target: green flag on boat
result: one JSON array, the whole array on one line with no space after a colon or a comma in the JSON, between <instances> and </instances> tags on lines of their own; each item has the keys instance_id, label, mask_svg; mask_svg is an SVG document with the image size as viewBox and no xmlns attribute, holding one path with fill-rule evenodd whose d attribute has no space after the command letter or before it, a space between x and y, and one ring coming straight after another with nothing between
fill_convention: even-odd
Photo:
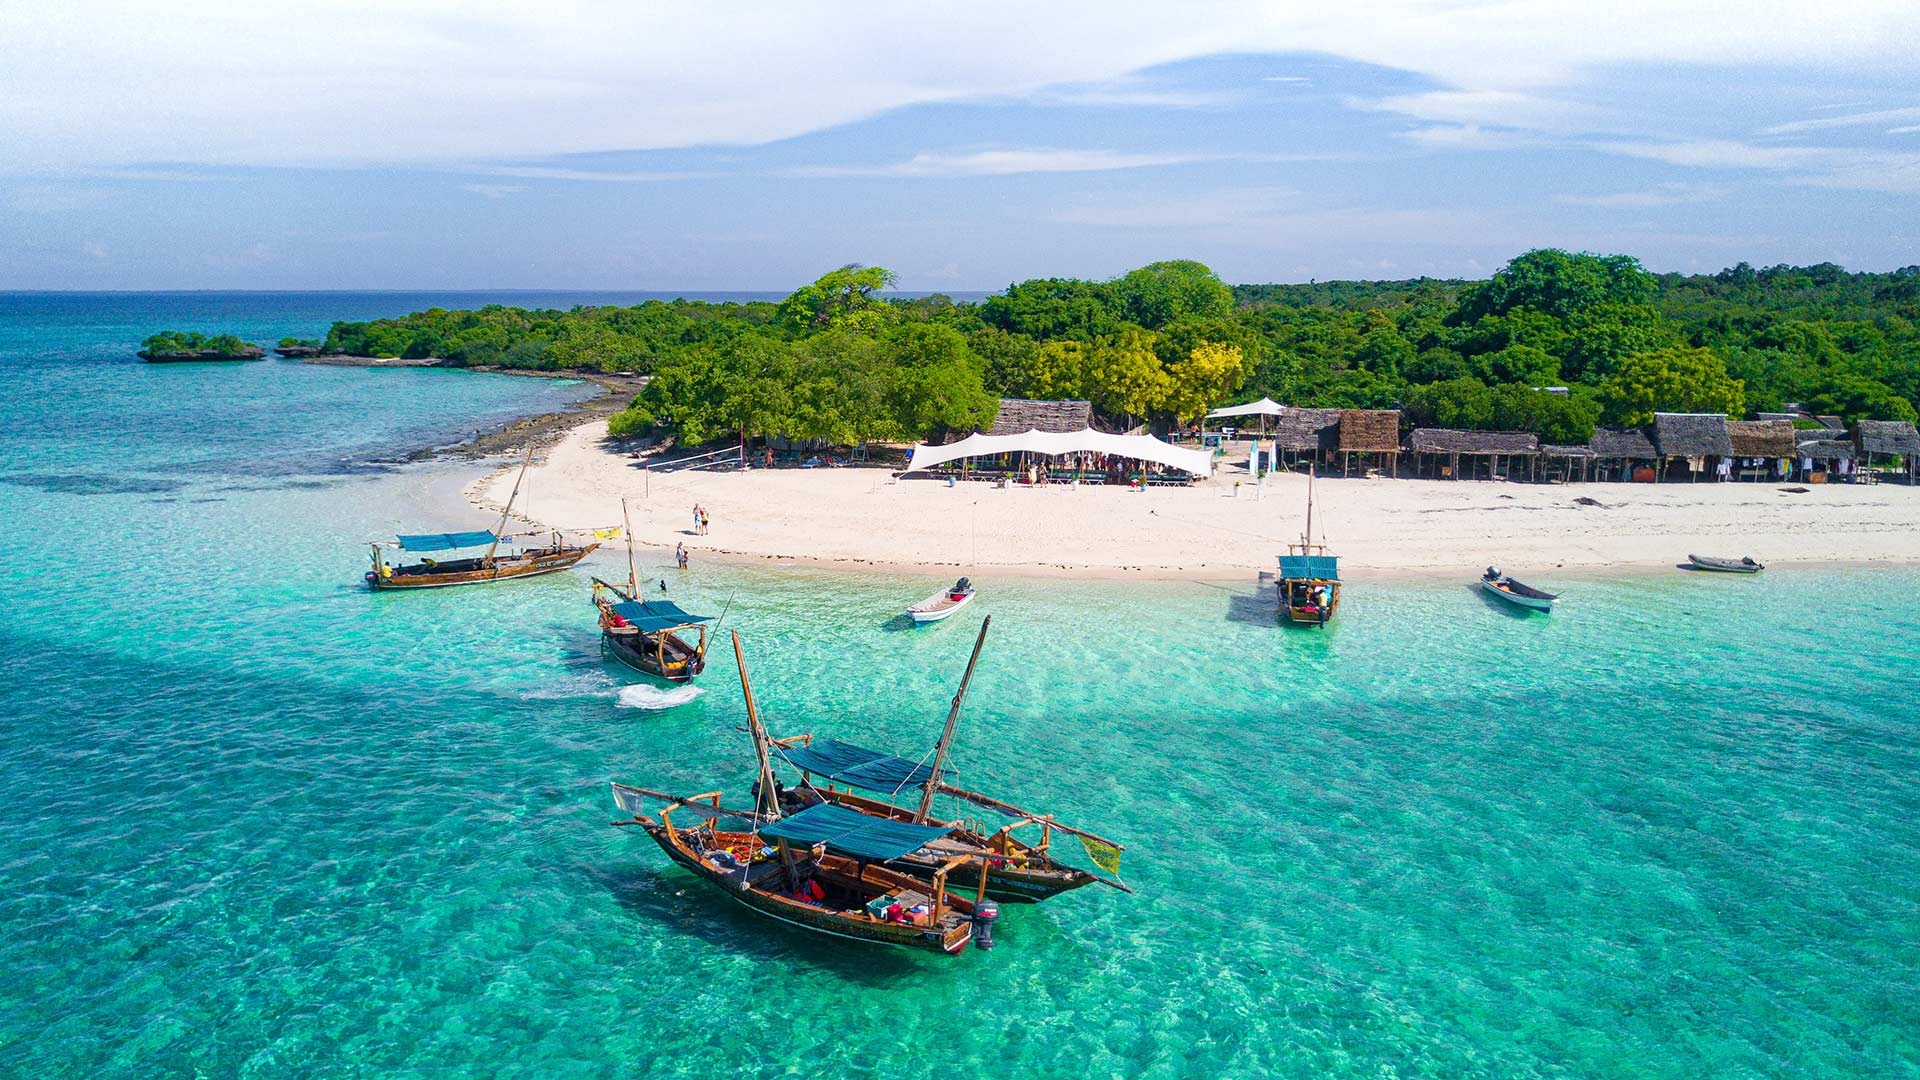
<instances>
[{"instance_id":1,"label":"green flag on boat","mask_svg":"<svg viewBox=\"0 0 1920 1080\"><path fill-rule=\"evenodd\" d=\"M1110 874L1118 875L1122 853L1121 848L1081 835L1079 839L1090 858L1096 866Z\"/></svg>"}]
</instances>

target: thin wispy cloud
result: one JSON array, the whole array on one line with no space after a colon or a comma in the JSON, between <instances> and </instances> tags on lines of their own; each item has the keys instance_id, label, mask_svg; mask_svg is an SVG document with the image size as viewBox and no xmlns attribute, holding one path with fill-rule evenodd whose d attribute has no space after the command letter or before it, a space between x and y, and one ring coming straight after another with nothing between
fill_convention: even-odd
<instances>
[{"instance_id":1,"label":"thin wispy cloud","mask_svg":"<svg viewBox=\"0 0 1920 1080\"><path fill-rule=\"evenodd\" d=\"M526 190L525 185L470 183L461 185L462 190L493 200L501 199L511 194Z\"/></svg>"},{"instance_id":2,"label":"thin wispy cloud","mask_svg":"<svg viewBox=\"0 0 1920 1080\"><path fill-rule=\"evenodd\" d=\"M709 178L725 174L709 171L638 170L598 170L558 166L519 165L491 167L468 170L481 175L542 180L570 181L599 183L654 183Z\"/></svg>"},{"instance_id":3,"label":"thin wispy cloud","mask_svg":"<svg viewBox=\"0 0 1920 1080\"><path fill-rule=\"evenodd\" d=\"M1553 197L1553 201L1563 205L1582 206L1609 209L1641 209L1721 201L1727 197L1731 189L1725 185L1673 182L1661 184L1647 190L1593 194L1560 194Z\"/></svg>"},{"instance_id":4,"label":"thin wispy cloud","mask_svg":"<svg viewBox=\"0 0 1920 1080\"><path fill-rule=\"evenodd\" d=\"M1856 113L1841 116L1825 117L1782 123L1762 129L1763 135L1781 135L1858 126L1871 126L1920 119L1920 107L1904 107Z\"/></svg>"},{"instance_id":5,"label":"thin wispy cloud","mask_svg":"<svg viewBox=\"0 0 1920 1080\"><path fill-rule=\"evenodd\" d=\"M826 165L804 166L788 170L789 175L818 178L845 177L921 177L932 178L1015 175L1029 173L1057 173L1094 172L1161 167L1221 160L1225 155L1184 153L1128 153L1105 149L1017 149L954 154L920 153L905 161L875 165Z\"/></svg>"}]
</instances>

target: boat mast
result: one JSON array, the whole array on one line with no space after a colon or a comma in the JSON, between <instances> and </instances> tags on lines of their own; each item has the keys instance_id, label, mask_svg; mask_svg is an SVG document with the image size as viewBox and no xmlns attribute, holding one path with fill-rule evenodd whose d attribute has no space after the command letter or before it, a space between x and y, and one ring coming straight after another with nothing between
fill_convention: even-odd
<instances>
[{"instance_id":1,"label":"boat mast","mask_svg":"<svg viewBox=\"0 0 1920 1080\"><path fill-rule=\"evenodd\" d=\"M623 497L621 501L629 567L629 600L638 600L637 577L633 536L627 500Z\"/></svg>"},{"instance_id":2,"label":"boat mast","mask_svg":"<svg viewBox=\"0 0 1920 1080\"><path fill-rule=\"evenodd\" d=\"M746 703L747 716L757 758L759 773L759 793L755 809L757 813L770 818L779 818L780 810L776 794L766 732L759 719L738 632L732 630L731 637Z\"/></svg>"},{"instance_id":3,"label":"boat mast","mask_svg":"<svg viewBox=\"0 0 1920 1080\"><path fill-rule=\"evenodd\" d=\"M927 821L935 791L938 787L945 759L961 708L963 699L975 669L991 619L990 614L983 621L960 685L952 701L949 715L936 750L933 764L913 821L923 824Z\"/></svg>"},{"instance_id":4,"label":"boat mast","mask_svg":"<svg viewBox=\"0 0 1920 1080\"><path fill-rule=\"evenodd\" d=\"M513 505L531 462L533 454L533 446L531 441L528 446L525 460L502 513L500 521L494 532L494 539L483 561L486 565L491 565Z\"/></svg>"}]
</instances>

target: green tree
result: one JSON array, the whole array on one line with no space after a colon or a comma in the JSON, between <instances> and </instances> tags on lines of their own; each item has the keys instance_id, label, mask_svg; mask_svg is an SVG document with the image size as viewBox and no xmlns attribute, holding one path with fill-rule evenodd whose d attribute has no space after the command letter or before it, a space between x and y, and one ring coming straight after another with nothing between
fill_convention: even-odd
<instances>
[{"instance_id":1,"label":"green tree","mask_svg":"<svg viewBox=\"0 0 1920 1080\"><path fill-rule=\"evenodd\" d=\"M850 264L826 274L789 295L778 307L777 320L792 330L803 333L838 326L869 330L879 328L894 320L896 314L873 294L892 286L896 279L892 271L883 268Z\"/></svg>"},{"instance_id":2,"label":"green tree","mask_svg":"<svg viewBox=\"0 0 1920 1080\"><path fill-rule=\"evenodd\" d=\"M1724 361L1710 349L1675 347L1632 355L1621 362L1617 373L1599 388L1603 416L1608 423L1621 426L1640 426L1651 422L1656 411L1737 414L1744 408L1744 388L1740 381L1729 376Z\"/></svg>"},{"instance_id":3,"label":"green tree","mask_svg":"<svg viewBox=\"0 0 1920 1080\"><path fill-rule=\"evenodd\" d=\"M1840 415L1849 422L1862 419L1920 421L1913 403L1881 382L1857 376L1843 375L1835 378L1826 390L1806 402L1817 415Z\"/></svg>"},{"instance_id":4,"label":"green tree","mask_svg":"<svg viewBox=\"0 0 1920 1080\"><path fill-rule=\"evenodd\" d=\"M1224 318L1232 315L1234 304L1232 292L1209 267L1196 261L1177 260L1154 263L1127 273L1113 284L1113 294L1122 317L1149 330L1157 330L1183 318Z\"/></svg>"}]
</instances>

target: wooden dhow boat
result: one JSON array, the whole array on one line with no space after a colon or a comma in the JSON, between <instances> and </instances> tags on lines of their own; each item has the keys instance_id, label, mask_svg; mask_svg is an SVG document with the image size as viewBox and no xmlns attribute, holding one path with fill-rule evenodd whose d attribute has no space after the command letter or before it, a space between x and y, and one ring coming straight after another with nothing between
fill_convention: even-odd
<instances>
[{"instance_id":1,"label":"wooden dhow boat","mask_svg":"<svg viewBox=\"0 0 1920 1080\"><path fill-rule=\"evenodd\" d=\"M973 600L976 593L968 577L961 577L953 586L943 589L929 597L908 607L905 613L917 624L933 623L947 619Z\"/></svg>"},{"instance_id":2,"label":"wooden dhow boat","mask_svg":"<svg viewBox=\"0 0 1920 1080\"><path fill-rule=\"evenodd\" d=\"M1117 874L1123 845L1058 822L1050 815L1037 814L942 782L956 722L992 618L984 620L930 765L832 739L815 740L810 734L772 741L772 751L802 774L800 787L776 791L783 806L796 809L824 803L889 821L937 826L947 831L941 838L887 863L891 869L928 881L936 873L946 872L949 885L973 887L984 869L986 895L1003 902L1033 903L1097 882L1131 893L1129 886L1053 858L1050 848L1055 831L1077 837L1098 866ZM935 793L961 799L1014 820L991 832L972 823L937 820L930 814ZM893 797L918 789L917 805L911 808L855 792L856 788ZM1025 842L1012 834L1024 827L1039 827L1038 843ZM978 858L943 872L948 858L965 853Z\"/></svg>"},{"instance_id":3,"label":"wooden dhow boat","mask_svg":"<svg viewBox=\"0 0 1920 1080\"><path fill-rule=\"evenodd\" d=\"M952 957L977 939L982 949L992 948L991 927L999 912L978 884L970 897L948 888L948 874L978 857L968 853L945 856L929 883L888 868L886 864L921 850L947 833L945 827L882 819L824 802L789 815L781 812L773 778L768 739L758 717L737 632L733 637L759 769L754 810L723 809L717 791L684 798L614 783L614 801L633 817L613 824L640 827L677 863L748 909L802 929L850 940L907 947ZM657 817L645 813L648 798L664 802ZM689 828L674 822L674 813L701 819Z\"/></svg>"},{"instance_id":4,"label":"wooden dhow boat","mask_svg":"<svg viewBox=\"0 0 1920 1080\"><path fill-rule=\"evenodd\" d=\"M393 541L371 541L372 565L364 580L375 590L421 589L492 583L498 581L539 576L572 568L600 545L596 542L572 546L554 530L547 545L536 547L519 546L503 555L499 547L508 541L503 532L533 456L531 447L499 522L493 530L400 535ZM427 557L425 553L481 548L487 549L482 555L442 561ZM389 549L420 556L416 562L389 563L385 555Z\"/></svg>"},{"instance_id":5,"label":"wooden dhow boat","mask_svg":"<svg viewBox=\"0 0 1920 1080\"><path fill-rule=\"evenodd\" d=\"M1338 568L1338 557L1328 553L1327 544L1312 542L1312 525L1315 473L1310 465L1306 520L1300 543L1288 545L1288 553L1279 557L1278 595L1280 610L1290 624L1321 628L1335 616L1339 606L1341 585Z\"/></svg>"},{"instance_id":6,"label":"wooden dhow boat","mask_svg":"<svg viewBox=\"0 0 1920 1080\"><path fill-rule=\"evenodd\" d=\"M1764 569L1764 565L1748 557L1737 559L1701 556L1688 554L1688 568L1696 570L1714 572L1744 574L1755 574Z\"/></svg>"},{"instance_id":7,"label":"wooden dhow boat","mask_svg":"<svg viewBox=\"0 0 1920 1080\"><path fill-rule=\"evenodd\" d=\"M672 682L689 682L703 670L709 640L705 624L713 617L691 614L667 599L645 600L640 598L630 519L622 502L630 575L625 587L597 578L593 579L593 602L598 610L603 649L620 662L638 671ZM692 643L683 634L697 635Z\"/></svg>"},{"instance_id":8,"label":"wooden dhow boat","mask_svg":"<svg viewBox=\"0 0 1920 1080\"><path fill-rule=\"evenodd\" d=\"M1480 581L1480 585L1484 590L1517 607L1550 613L1559 596L1534 588L1498 571L1496 567L1488 567Z\"/></svg>"}]
</instances>

